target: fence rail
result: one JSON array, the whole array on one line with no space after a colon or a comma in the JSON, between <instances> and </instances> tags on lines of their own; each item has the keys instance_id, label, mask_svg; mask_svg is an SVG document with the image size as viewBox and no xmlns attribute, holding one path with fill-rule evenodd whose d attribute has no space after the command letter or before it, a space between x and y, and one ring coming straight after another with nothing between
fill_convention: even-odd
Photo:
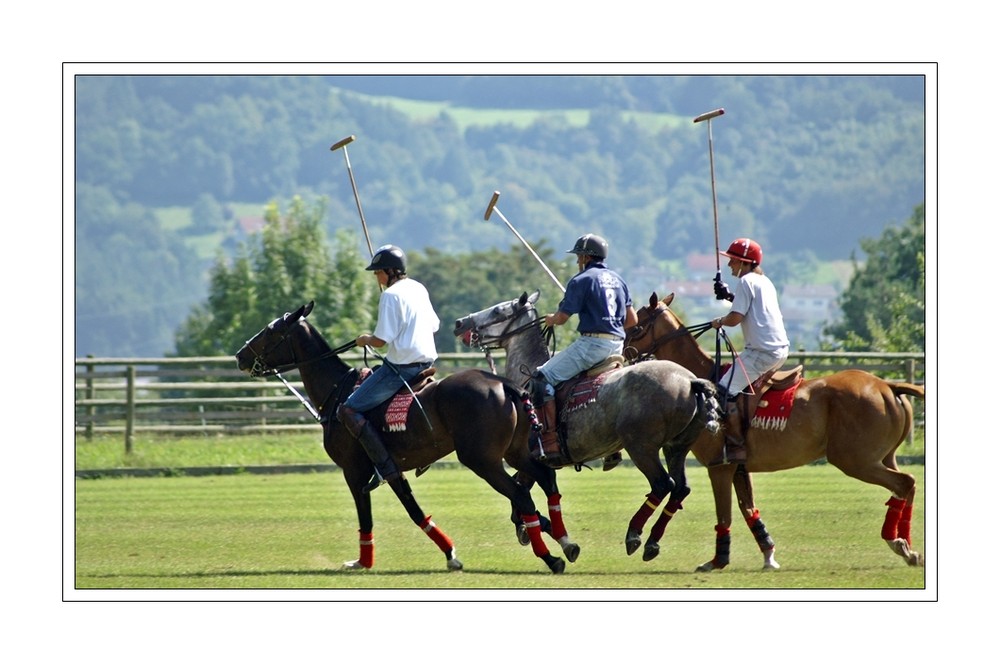
<instances>
[{"instance_id":1,"label":"fence rail","mask_svg":"<svg viewBox=\"0 0 1000 664\"><path fill-rule=\"evenodd\" d=\"M75 376L75 432L87 438L100 434L123 434L126 452L131 452L135 434L141 432L188 434L195 433L251 433L314 429L317 423L300 401L281 383L275 380L251 379L236 368L234 357L161 358L77 358ZM921 384L924 379L924 355L916 353L843 353L793 352L785 366L804 365L808 377L853 368L866 370L890 380L901 380ZM481 353L442 353L436 364L440 378L459 369L486 366ZM354 367L364 362L361 354L345 353L341 357ZM301 393L303 388L297 373L292 370L285 378ZM923 403L914 403L919 426L923 420ZM500 350L493 359L502 366L504 355Z\"/></svg>"}]
</instances>

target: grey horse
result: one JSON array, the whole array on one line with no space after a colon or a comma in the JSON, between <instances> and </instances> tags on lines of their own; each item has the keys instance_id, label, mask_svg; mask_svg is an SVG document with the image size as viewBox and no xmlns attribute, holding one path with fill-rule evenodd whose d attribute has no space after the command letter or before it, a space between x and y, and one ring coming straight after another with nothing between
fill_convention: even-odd
<instances>
[{"instance_id":1,"label":"grey horse","mask_svg":"<svg viewBox=\"0 0 1000 664\"><path fill-rule=\"evenodd\" d=\"M591 399L561 416L561 426L565 427L566 448L573 463L578 467L623 449L649 483L650 492L628 524L625 542L627 555L632 555L639 547L644 526L666 497L670 497L651 531L644 549L643 560L651 560L659 554L659 541L670 519L690 492L685 471L685 459L693 443L705 429L717 429L719 408L714 383L698 377L677 363L656 360L610 370L604 374ZM539 314L534 305L539 295L537 291L495 305L456 320L454 333L469 345L483 350L502 349L506 352L505 376L521 384L527 382L531 372L550 357ZM661 452L666 462L666 469L660 459Z\"/></svg>"}]
</instances>

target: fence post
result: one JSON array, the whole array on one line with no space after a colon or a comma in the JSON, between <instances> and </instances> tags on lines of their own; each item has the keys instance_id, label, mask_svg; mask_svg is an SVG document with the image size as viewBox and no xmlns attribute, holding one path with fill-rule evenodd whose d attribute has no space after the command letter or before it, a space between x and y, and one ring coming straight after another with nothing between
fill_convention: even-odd
<instances>
[{"instance_id":1,"label":"fence post","mask_svg":"<svg viewBox=\"0 0 1000 664\"><path fill-rule=\"evenodd\" d=\"M134 364L128 364L126 372L127 377L126 392L126 415L125 438L125 450L127 456L132 453L134 438L135 416L136 368Z\"/></svg>"},{"instance_id":2,"label":"fence post","mask_svg":"<svg viewBox=\"0 0 1000 664\"><path fill-rule=\"evenodd\" d=\"M95 396L94 380L95 366L92 364L86 364L85 397L88 400L93 400ZM94 418L96 414L96 407L92 406L88 406L86 410L87 416L87 422L85 432L85 440L92 440L94 431ZM88 354L87 358L93 358L93 354Z\"/></svg>"}]
</instances>

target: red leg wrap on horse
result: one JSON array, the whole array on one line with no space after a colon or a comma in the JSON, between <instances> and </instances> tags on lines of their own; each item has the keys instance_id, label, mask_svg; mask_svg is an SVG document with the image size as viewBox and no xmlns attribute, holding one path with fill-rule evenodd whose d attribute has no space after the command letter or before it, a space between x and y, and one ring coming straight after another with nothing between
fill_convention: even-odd
<instances>
[{"instance_id":1,"label":"red leg wrap on horse","mask_svg":"<svg viewBox=\"0 0 1000 664\"><path fill-rule=\"evenodd\" d=\"M421 528L428 536L439 548L443 553L447 554L454 549L452 540L438 528L432 520L429 514L421 525Z\"/></svg>"},{"instance_id":2,"label":"red leg wrap on horse","mask_svg":"<svg viewBox=\"0 0 1000 664\"><path fill-rule=\"evenodd\" d=\"M549 551L542 538L542 533L539 519L535 513L531 515L520 515L525 526L532 548L534 554L539 557L549 554Z\"/></svg>"},{"instance_id":3,"label":"red leg wrap on horse","mask_svg":"<svg viewBox=\"0 0 1000 664\"><path fill-rule=\"evenodd\" d=\"M906 503L902 510L897 528L897 537L904 539L908 545L912 545L911 536L911 523L913 507L913 503Z\"/></svg>"},{"instance_id":4,"label":"red leg wrap on horse","mask_svg":"<svg viewBox=\"0 0 1000 664\"><path fill-rule=\"evenodd\" d=\"M644 526L650 517L659 505L662 499L651 492L646 496L647 500L632 518L629 524L629 529L638 532L642 532Z\"/></svg>"},{"instance_id":5,"label":"red leg wrap on horse","mask_svg":"<svg viewBox=\"0 0 1000 664\"><path fill-rule=\"evenodd\" d=\"M899 522L905 502L903 499L893 496L885 503L888 507L882 528L881 535L883 539L892 541L897 538Z\"/></svg>"},{"instance_id":6,"label":"red leg wrap on horse","mask_svg":"<svg viewBox=\"0 0 1000 664\"><path fill-rule=\"evenodd\" d=\"M372 533L363 533L359 530L359 545L360 551L359 558L359 562L364 568L371 569L374 565L374 542Z\"/></svg>"},{"instance_id":7,"label":"red leg wrap on horse","mask_svg":"<svg viewBox=\"0 0 1000 664\"><path fill-rule=\"evenodd\" d=\"M561 511L561 494L554 494L548 497L548 510L552 537L558 540L568 534L564 524Z\"/></svg>"},{"instance_id":8,"label":"red leg wrap on horse","mask_svg":"<svg viewBox=\"0 0 1000 664\"><path fill-rule=\"evenodd\" d=\"M659 542L663 535L668 524L676 512L682 508L681 501L675 500L670 500L666 505L651 530L650 539L654 541Z\"/></svg>"}]
</instances>

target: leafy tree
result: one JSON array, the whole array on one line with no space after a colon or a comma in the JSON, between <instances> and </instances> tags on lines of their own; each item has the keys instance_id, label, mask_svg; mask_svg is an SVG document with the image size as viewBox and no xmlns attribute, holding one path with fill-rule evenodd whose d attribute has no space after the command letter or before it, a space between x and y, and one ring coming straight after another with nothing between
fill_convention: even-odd
<instances>
[{"instance_id":1,"label":"leafy tree","mask_svg":"<svg viewBox=\"0 0 1000 664\"><path fill-rule=\"evenodd\" d=\"M408 252L410 274L427 287L433 304L441 320L441 328L436 337L438 352L460 352L469 350L452 334L454 320L500 302L518 297L522 292L539 290L541 294L538 307L542 313L554 311L563 294L535 260L521 245L517 244L506 252L493 249L458 255L444 253L431 248L425 255L418 252ZM556 262L552 249L540 242L532 247L563 284L574 273L575 264Z\"/></svg>"},{"instance_id":2,"label":"leafy tree","mask_svg":"<svg viewBox=\"0 0 1000 664\"><path fill-rule=\"evenodd\" d=\"M843 319L825 330L836 340L835 345L849 351L904 352L923 352L925 348L925 222L924 205L920 204L907 222L901 226L887 228L879 239L862 239L860 244L868 259L862 266L854 258L855 270L848 287L841 295L839 302L843 313Z\"/></svg>"},{"instance_id":3,"label":"leafy tree","mask_svg":"<svg viewBox=\"0 0 1000 664\"><path fill-rule=\"evenodd\" d=\"M231 355L249 338L271 320L313 299L317 306L310 319L332 345L338 345L373 327L377 306L378 286L357 249L357 238L348 231L337 232L332 258L322 225L325 205L322 200L309 204L297 196L283 215L276 202L269 203L265 211L265 227L239 247L232 262L220 256L212 269L207 302L195 306L176 334L176 354L180 356Z\"/></svg>"}]
</instances>

